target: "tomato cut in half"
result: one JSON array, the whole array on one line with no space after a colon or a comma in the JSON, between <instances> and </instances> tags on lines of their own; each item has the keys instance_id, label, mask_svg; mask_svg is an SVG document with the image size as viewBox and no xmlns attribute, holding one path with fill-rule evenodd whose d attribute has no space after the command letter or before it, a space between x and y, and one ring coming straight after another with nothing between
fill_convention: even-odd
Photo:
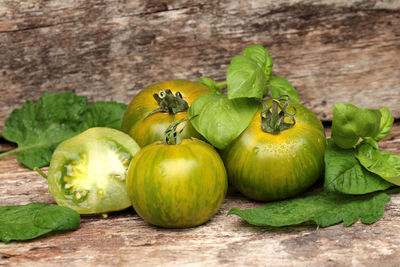
<instances>
[{"instance_id":1,"label":"tomato cut in half","mask_svg":"<svg viewBox=\"0 0 400 267\"><path fill-rule=\"evenodd\" d=\"M183 118L187 118L187 109L196 98L202 94L211 93L210 89L196 82L181 79L177 80L170 80L153 84L140 91L131 101L125 113L122 124L122 131L130 135L141 147L163 139L164 132L173 121L178 121ZM188 120L180 125L183 130L181 134L183 138L195 137L202 140L202 137L193 127Z\"/></svg>"},{"instance_id":2,"label":"tomato cut in half","mask_svg":"<svg viewBox=\"0 0 400 267\"><path fill-rule=\"evenodd\" d=\"M125 186L126 174L130 162L133 157L140 149L137 143L128 135L120 131L113 129L101 127L95 127L87 130L76 136L64 141L57 147L52 156L48 173L48 189L58 205L72 208L81 214L94 214L105 213L125 209L131 205L129 197Z\"/></svg>"}]
</instances>

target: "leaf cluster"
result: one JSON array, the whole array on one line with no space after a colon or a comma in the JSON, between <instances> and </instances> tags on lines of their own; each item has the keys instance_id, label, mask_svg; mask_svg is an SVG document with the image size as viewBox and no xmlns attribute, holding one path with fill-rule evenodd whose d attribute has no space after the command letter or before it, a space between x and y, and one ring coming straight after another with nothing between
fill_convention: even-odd
<instances>
[{"instance_id":1,"label":"leaf cluster","mask_svg":"<svg viewBox=\"0 0 400 267\"><path fill-rule=\"evenodd\" d=\"M336 103L333 110L332 135L333 143L326 149L326 175L325 186L326 190L343 192L339 186L343 179L357 183L361 186L364 185L369 188L366 192L362 190L358 193L361 194L384 189L394 185L400 185L400 156L395 154L380 151L377 143L388 135L393 125L394 119L389 109L385 107L379 110L368 109L364 108L358 108L352 104ZM335 151L341 151L341 154L335 154ZM349 166L349 161L353 162L353 166ZM355 172L354 169L361 170L361 172ZM334 175L339 172L341 176ZM336 164L341 161L343 164ZM348 163L344 163L345 159Z\"/></svg>"},{"instance_id":2,"label":"leaf cluster","mask_svg":"<svg viewBox=\"0 0 400 267\"><path fill-rule=\"evenodd\" d=\"M287 95L295 102L300 102L296 91L290 83L283 77L275 77L272 72L273 64L272 58L267 50L263 47L259 45L254 45L244 49L243 54L235 56L231 61L227 69L226 82L218 84L213 80L209 78L202 78L198 81L212 90L212 93L200 96L193 102L188 111L189 117L193 118L191 122L195 129L207 139L211 144L219 149L223 149L241 134L248 126L261 104L261 100L271 91L272 98L282 95ZM227 94L222 93L221 87L227 85Z\"/></svg>"}]
</instances>

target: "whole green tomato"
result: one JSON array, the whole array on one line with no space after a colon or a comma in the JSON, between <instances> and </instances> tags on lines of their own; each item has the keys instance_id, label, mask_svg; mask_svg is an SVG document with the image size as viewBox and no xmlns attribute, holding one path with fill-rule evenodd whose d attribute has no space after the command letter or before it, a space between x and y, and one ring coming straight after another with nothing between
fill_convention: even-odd
<instances>
[{"instance_id":1,"label":"whole green tomato","mask_svg":"<svg viewBox=\"0 0 400 267\"><path fill-rule=\"evenodd\" d=\"M130 161L140 148L134 140L128 135L120 131L113 129L101 127L95 127L87 130L80 134L62 142L55 150L52 156L48 173L48 188L51 194L58 205L71 208L82 214L98 214L125 209L131 205L125 184L126 174Z\"/></svg>"},{"instance_id":2,"label":"whole green tomato","mask_svg":"<svg viewBox=\"0 0 400 267\"><path fill-rule=\"evenodd\" d=\"M227 177L225 168L219 155L212 146L195 138L181 140L181 144L167 144L159 142L146 146L136 154L129 167L127 177L127 189L135 211L147 222L157 226L168 228L181 228L197 226L206 222L215 214L220 207L226 194L227 188Z\"/></svg>"},{"instance_id":3,"label":"whole green tomato","mask_svg":"<svg viewBox=\"0 0 400 267\"><path fill-rule=\"evenodd\" d=\"M124 116L122 124L122 130L133 138L141 147L163 139L163 135L168 126L174 121L178 121L183 118L187 118L187 109L196 98L203 94L210 93L210 89L196 82L179 79L177 80L170 80L153 84L140 91L131 101ZM201 139L202 137L192 126L187 120L180 125L183 130L181 134L183 138L195 137Z\"/></svg>"},{"instance_id":4,"label":"whole green tomato","mask_svg":"<svg viewBox=\"0 0 400 267\"><path fill-rule=\"evenodd\" d=\"M274 100L269 99L264 103L263 107L258 110L248 128L234 141L225 149L221 153L228 174L229 180L240 192L249 198L261 201L268 201L284 199L300 194L310 187L324 173L324 153L326 145L326 140L323 126L317 117L305 107L299 104L287 101L286 99Z\"/></svg>"}]
</instances>

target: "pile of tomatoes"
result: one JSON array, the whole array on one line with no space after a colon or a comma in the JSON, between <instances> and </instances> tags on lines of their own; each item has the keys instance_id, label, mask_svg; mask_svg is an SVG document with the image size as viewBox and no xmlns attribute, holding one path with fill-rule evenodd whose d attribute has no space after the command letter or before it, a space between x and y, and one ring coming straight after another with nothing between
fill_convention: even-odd
<instances>
[{"instance_id":1,"label":"pile of tomatoes","mask_svg":"<svg viewBox=\"0 0 400 267\"><path fill-rule=\"evenodd\" d=\"M145 221L158 226L172 228L197 226L207 221L219 210L227 191L228 181L247 197L262 201L278 200L294 196L306 190L323 174L323 158L326 141L322 124L312 112L300 104L290 103L289 108L295 110L295 125L279 133L267 133L262 128L262 105L245 131L225 149L218 151L207 142L194 128L187 117L187 109L199 95L210 93L210 89L198 83L185 80L172 80L154 84L144 89L134 97L128 107L123 120L122 132L113 129L101 128L93 128L60 144L53 155L49 170L49 189L58 204L71 207L82 214L95 214L124 209L132 204L134 209ZM267 105L273 100L266 100Z\"/></svg>"}]
</instances>

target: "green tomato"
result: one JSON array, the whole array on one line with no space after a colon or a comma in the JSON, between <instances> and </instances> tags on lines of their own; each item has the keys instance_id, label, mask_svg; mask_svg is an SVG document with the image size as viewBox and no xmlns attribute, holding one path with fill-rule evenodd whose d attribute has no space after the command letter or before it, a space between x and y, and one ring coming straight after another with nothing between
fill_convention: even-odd
<instances>
[{"instance_id":1,"label":"green tomato","mask_svg":"<svg viewBox=\"0 0 400 267\"><path fill-rule=\"evenodd\" d=\"M122 131L128 134L142 147L153 143L154 142L163 140L164 132L173 121L178 121L183 118L187 118L187 109L196 98L200 95L210 93L210 89L196 82L181 79L177 80L169 80L153 84L140 91L131 101L124 115L122 126ZM184 130L181 133L182 138L196 137L202 139L201 135L195 130L189 121L186 121L179 126ZM168 90L171 90L171 95L164 93ZM184 106L176 105L176 101ZM158 112L153 113L151 112L158 110Z\"/></svg>"},{"instance_id":2,"label":"green tomato","mask_svg":"<svg viewBox=\"0 0 400 267\"><path fill-rule=\"evenodd\" d=\"M185 139L178 145L167 145L161 142L157 142L143 148L133 159L129 167L127 181L127 189L135 210L144 220L154 225L169 228L180 228L197 226L209 220L217 211L220 207L226 194L227 188L227 177L225 168L219 155L212 146L195 138Z\"/></svg>"},{"instance_id":3,"label":"green tomato","mask_svg":"<svg viewBox=\"0 0 400 267\"><path fill-rule=\"evenodd\" d=\"M240 136L221 152L227 171L230 182L243 194L249 198L261 201L268 201L284 199L300 194L310 187L317 179L323 175L324 167L324 154L326 143L325 133L322 124L312 112L300 104L291 102L287 110L296 110L294 117L296 122L294 126L278 133L267 133L261 129L261 115L262 107L258 110L249 126ZM270 105L272 101L268 100L266 105Z\"/></svg>"},{"instance_id":4,"label":"green tomato","mask_svg":"<svg viewBox=\"0 0 400 267\"><path fill-rule=\"evenodd\" d=\"M57 147L52 156L48 173L48 189L58 205L71 208L82 214L94 214L105 213L124 209L130 206L130 200L125 185L126 174L130 161L140 148L134 140L128 135L120 131L114 129L99 127L88 129L82 133L63 142Z\"/></svg>"}]
</instances>

